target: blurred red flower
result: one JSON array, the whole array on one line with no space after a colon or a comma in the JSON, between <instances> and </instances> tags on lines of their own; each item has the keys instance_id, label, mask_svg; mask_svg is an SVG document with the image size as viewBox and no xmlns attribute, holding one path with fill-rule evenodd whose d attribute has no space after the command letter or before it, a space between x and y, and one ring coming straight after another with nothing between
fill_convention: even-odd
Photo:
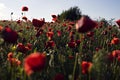
<instances>
[{"instance_id":1,"label":"blurred red flower","mask_svg":"<svg viewBox=\"0 0 120 80\"><path fill-rule=\"evenodd\" d=\"M112 52L112 56L115 58L119 56L120 56L120 50L115 50Z\"/></svg>"},{"instance_id":2,"label":"blurred red flower","mask_svg":"<svg viewBox=\"0 0 120 80\"><path fill-rule=\"evenodd\" d=\"M81 64L82 68L82 72L83 74L87 74L90 70L92 66L92 63L91 62L83 61L82 62L82 66Z\"/></svg>"},{"instance_id":3,"label":"blurred red flower","mask_svg":"<svg viewBox=\"0 0 120 80\"><path fill-rule=\"evenodd\" d=\"M25 53L29 50L32 50L30 49L32 48L28 49L30 48L28 46L24 46L22 43L18 43L17 46L17 50L20 52Z\"/></svg>"},{"instance_id":4,"label":"blurred red flower","mask_svg":"<svg viewBox=\"0 0 120 80\"><path fill-rule=\"evenodd\" d=\"M60 30L57 31L57 36L61 36L61 34L62 34Z\"/></svg>"},{"instance_id":5,"label":"blurred red flower","mask_svg":"<svg viewBox=\"0 0 120 80\"><path fill-rule=\"evenodd\" d=\"M8 58L7 60L9 61L12 66L19 66L21 63L21 61L16 58Z\"/></svg>"},{"instance_id":6,"label":"blurred red flower","mask_svg":"<svg viewBox=\"0 0 120 80\"><path fill-rule=\"evenodd\" d=\"M17 32L13 30L7 26L3 29L2 34L4 41L11 43L13 43L17 42L18 36Z\"/></svg>"},{"instance_id":7,"label":"blurred red flower","mask_svg":"<svg viewBox=\"0 0 120 80\"><path fill-rule=\"evenodd\" d=\"M116 21L117 24L120 28L120 19Z\"/></svg>"},{"instance_id":8,"label":"blurred red flower","mask_svg":"<svg viewBox=\"0 0 120 80\"><path fill-rule=\"evenodd\" d=\"M27 21L27 17L25 16L23 16L22 19L26 21Z\"/></svg>"},{"instance_id":9,"label":"blurred red flower","mask_svg":"<svg viewBox=\"0 0 120 80\"><path fill-rule=\"evenodd\" d=\"M73 48L75 48L77 44L76 43L75 41L72 41L68 42L68 47Z\"/></svg>"},{"instance_id":10,"label":"blurred red flower","mask_svg":"<svg viewBox=\"0 0 120 80\"><path fill-rule=\"evenodd\" d=\"M27 75L31 75L33 72L40 71L43 69L44 69L46 62L46 55L42 53L36 52L34 53L33 53L27 56L24 60L24 69Z\"/></svg>"},{"instance_id":11,"label":"blurred red flower","mask_svg":"<svg viewBox=\"0 0 120 80\"><path fill-rule=\"evenodd\" d=\"M38 27L42 27L44 24L45 23L44 19L39 20L37 19L33 19L32 22L33 26Z\"/></svg>"},{"instance_id":12,"label":"blurred red flower","mask_svg":"<svg viewBox=\"0 0 120 80\"><path fill-rule=\"evenodd\" d=\"M51 15L52 17L52 21L56 22L57 20L57 16L55 15Z\"/></svg>"},{"instance_id":13,"label":"blurred red flower","mask_svg":"<svg viewBox=\"0 0 120 80\"><path fill-rule=\"evenodd\" d=\"M51 40L50 39L47 43L46 41L45 47L48 48L53 48L55 46L55 42Z\"/></svg>"},{"instance_id":14,"label":"blurred red flower","mask_svg":"<svg viewBox=\"0 0 120 80\"><path fill-rule=\"evenodd\" d=\"M120 42L119 38L114 37L111 41L111 45L112 44L116 45L120 43Z\"/></svg>"},{"instance_id":15,"label":"blurred red flower","mask_svg":"<svg viewBox=\"0 0 120 80\"><path fill-rule=\"evenodd\" d=\"M94 33L95 32L91 32L91 31L87 33L88 38L89 37L93 37Z\"/></svg>"},{"instance_id":16,"label":"blurred red flower","mask_svg":"<svg viewBox=\"0 0 120 80\"><path fill-rule=\"evenodd\" d=\"M7 58L13 58L13 53L11 52L9 52L7 56L9 57Z\"/></svg>"},{"instance_id":17,"label":"blurred red flower","mask_svg":"<svg viewBox=\"0 0 120 80\"><path fill-rule=\"evenodd\" d=\"M57 18L57 16L56 15L52 15L51 14L52 18Z\"/></svg>"},{"instance_id":18,"label":"blurred red flower","mask_svg":"<svg viewBox=\"0 0 120 80\"><path fill-rule=\"evenodd\" d=\"M81 20L78 20L77 24L76 22L76 30L81 33L83 33L87 32L91 30L97 26L97 23L89 18L88 16L83 16L79 19Z\"/></svg>"},{"instance_id":19,"label":"blurred red flower","mask_svg":"<svg viewBox=\"0 0 120 80\"><path fill-rule=\"evenodd\" d=\"M54 34L53 31L48 31L50 32L46 32L48 33L46 34L49 39L50 40L51 40Z\"/></svg>"},{"instance_id":20,"label":"blurred red flower","mask_svg":"<svg viewBox=\"0 0 120 80\"><path fill-rule=\"evenodd\" d=\"M0 26L0 32L4 29L2 28L4 27Z\"/></svg>"},{"instance_id":21,"label":"blurred red flower","mask_svg":"<svg viewBox=\"0 0 120 80\"><path fill-rule=\"evenodd\" d=\"M22 9L22 11L28 11L28 7L27 6L23 6Z\"/></svg>"}]
</instances>

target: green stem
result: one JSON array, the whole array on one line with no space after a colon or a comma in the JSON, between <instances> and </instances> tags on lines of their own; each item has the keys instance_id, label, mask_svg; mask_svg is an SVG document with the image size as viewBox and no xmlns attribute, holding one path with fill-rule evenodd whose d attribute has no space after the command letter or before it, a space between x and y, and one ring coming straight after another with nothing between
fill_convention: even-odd
<instances>
[{"instance_id":1,"label":"green stem","mask_svg":"<svg viewBox=\"0 0 120 80\"><path fill-rule=\"evenodd\" d=\"M77 62L78 54L76 54L75 61L74 65L73 72L72 80L74 80L76 70Z\"/></svg>"}]
</instances>

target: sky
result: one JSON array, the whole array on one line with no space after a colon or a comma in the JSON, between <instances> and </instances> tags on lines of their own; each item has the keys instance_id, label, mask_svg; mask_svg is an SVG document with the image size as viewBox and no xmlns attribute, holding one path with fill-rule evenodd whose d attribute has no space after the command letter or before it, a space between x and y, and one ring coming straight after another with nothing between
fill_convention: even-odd
<instances>
[{"instance_id":1,"label":"sky","mask_svg":"<svg viewBox=\"0 0 120 80\"><path fill-rule=\"evenodd\" d=\"M29 11L25 13L28 18L31 19L35 18L39 19L41 18L45 18L46 21L51 21L52 18L51 15L54 14L56 15L61 13L64 10L66 10L70 8L71 7L78 6L83 15L88 15L93 19L105 18L107 20L111 20L109 19L115 18L115 20L120 19L120 0L0 0L0 20L6 19L10 20L11 18L10 14L11 14L12 11L13 13L12 18L15 20L21 18L22 15L20 14L22 13L21 9L23 6L27 6L29 9Z\"/></svg>"}]
</instances>

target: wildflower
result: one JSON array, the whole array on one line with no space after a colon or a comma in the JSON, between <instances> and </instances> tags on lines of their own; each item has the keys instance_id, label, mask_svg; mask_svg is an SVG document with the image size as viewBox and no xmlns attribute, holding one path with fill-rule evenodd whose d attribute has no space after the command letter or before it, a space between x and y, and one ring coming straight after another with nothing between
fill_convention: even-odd
<instances>
[{"instance_id":1,"label":"wildflower","mask_svg":"<svg viewBox=\"0 0 120 80\"><path fill-rule=\"evenodd\" d=\"M58 29L57 34L58 37L61 36L62 32L61 34L61 30L60 32Z\"/></svg>"},{"instance_id":2,"label":"wildflower","mask_svg":"<svg viewBox=\"0 0 120 80\"><path fill-rule=\"evenodd\" d=\"M82 65L82 72L83 74L87 74L90 70L92 66L92 63L91 62L83 61L81 67Z\"/></svg>"},{"instance_id":3,"label":"wildflower","mask_svg":"<svg viewBox=\"0 0 120 80\"><path fill-rule=\"evenodd\" d=\"M48 31L50 32L46 32L48 33L46 34L49 39L51 40L54 34L52 31Z\"/></svg>"},{"instance_id":4,"label":"wildflower","mask_svg":"<svg viewBox=\"0 0 120 80\"><path fill-rule=\"evenodd\" d=\"M0 32L4 29L2 28L4 27L0 26Z\"/></svg>"},{"instance_id":5,"label":"wildflower","mask_svg":"<svg viewBox=\"0 0 120 80\"><path fill-rule=\"evenodd\" d=\"M68 47L73 48L75 48L77 44L76 43L75 41L71 41L68 43Z\"/></svg>"},{"instance_id":6,"label":"wildflower","mask_svg":"<svg viewBox=\"0 0 120 80\"><path fill-rule=\"evenodd\" d=\"M34 53L33 53L27 56L24 60L24 69L27 75L31 75L33 72L42 71L40 70L44 69L46 62L46 58L45 54L37 52L36 52Z\"/></svg>"},{"instance_id":7,"label":"wildflower","mask_svg":"<svg viewBox=\"0 0 120 80\"><path fill-rule=\"evenodd\" d=\"M21 61L15 58L9 58L10 64L12 65L19 66L21 63Z\"/></svg>"},{"instance_id":8,"label":"wildflower","mask_svg":"<svg viewBox=\"0 0 120 80\"><path fill-rule=\"evenodd\" d=\"M57 16L55 15L51 15L52 17L52 21L56 22L57 20Z\"/></svg>"},{"instance_id":9,"label":"wildflower","mask_svg":"<svg viewBox=\"0 0 120 80\"><path fill-rule=\"evenodd\" d=\"M51 40L50 39L47 43L46 41L45 47L48 48L53 48L55 46L55 42Z\"/></svg>"},{"instance_id":10,"label":"wildflower","mask_svg":"<svg viewBox=\"0 0 120 80\"><path fill-rule=\"evenodd\" d=\"M28 11L28 7L27 6L23 6L22 9L22 11Z\"/></svg>"},{"instance_id":11,"label":"wildflower","mask_svg":"<svg viewBox=\"0 0 120 80\"><path fill-rule=\"evenodd\" d=\"M111 41L111 45L112 44L116 45L120 43L120 42L119 38L114 37Z\"/></svg>"},{"instance_id":12,"label":"wildflower","mask_svg":"<svg viewBox=\"0 0 120 80\"><path fill-rule=\"evenodd\" d=\"M27 17L25 16L23 16L22 19L26 21L27 21Z\"/></svg>"},{"instance_id":13,"label":"wildflower","mask_svg":"<svg viewBox=\"0 0 120 80\"><path fill-rule=\"evenodd\" d=\"M9 57L7 58L13 58L13 53L11 52L10 53L9 52L7 56Z\"/></svg>"},{"instance_id":14,"label":"wildflower","mask_svg":"<svg viewBox=\"0 0 120 80\"><path fill-rule=\"evenodd\" d=\"M30 48L25 46L21 43L18 43L17 46L17 51L24 53L26 53L29 49Z\"/></svg>"},{"instance_id":15,"label":"wildflower","mask_svg":"<svg viewBox=\"0 0 120 80\"><path fill-rule=\"evenodd\" d=\"M112 52L112 56L115 58L119 56L120 56L120 50L115 50Z\"/></svg>"},{"instance_id":16,"label":"wildflower","mask_svg":"<svg viewBox=\"0 0 120 80\"><path fill-rule=\"evenodd\" d=\"M120 28L120 19L116 21L117 24Z\"/></svg>"},{"instance_id":17,"label":"wildflower","mask_svg":"<svg viewBox=\"0 0 120 80\"><path fill-rule=\"evenodd\" d=\"M44 19L39 20L37 19L33 19L32 22L33 26L38 27L42 27L44 24L45 23Z\"/></svg>"},{"instance_id":18,"label":"wildflower","mask_svg":"<svg viewBox=\"0 0 120 80\"><path fill-rule=\"evenodd\" d=\"M87 32L91 30L97 26L96 22L92 20L87 16L82 16L80 20L78 20L78 22L76 24L76 29L79 33L83 33Z\"/></svg>"},{"instance_id":19,"label":"wildflower","mask_svg":"<svg viewBox=\"0 0 120 80\"><path fill-rule=\"evenodd\" d=\"M2 34L4 41L8 42L9 43L13 43L17 42L18 36L17 32L13 30L7 26L3 29Z\"/></svg>"},{"instance_id":20,"label":"wildflower","mask_svg":"<svg viewBox=\"0 0 120 80\"><path fill-rule=\"evenodd\" d=\"M93 37L94 33L95 32L88 32L87 35L89 37Z\"/></svg>"}]
</instances>

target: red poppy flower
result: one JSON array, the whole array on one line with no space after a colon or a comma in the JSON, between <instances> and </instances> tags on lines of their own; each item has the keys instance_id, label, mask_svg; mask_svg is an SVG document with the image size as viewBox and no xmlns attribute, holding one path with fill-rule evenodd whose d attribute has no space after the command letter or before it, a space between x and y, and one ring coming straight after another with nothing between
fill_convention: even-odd
<instances>
[{"instance_id":1,"label":"red poppy flower","mask_svg":"<svg viewBox=\"0 0 120 80\"><path fill-rule=\"evenodd\" d=\"M120 28L120 19L116 21L117 24Z\"/></svg>"},{"instance_id":2,"label":"red poppy flower","mask_svg":"<svg viewBox=\"0 0 120 80\"><path fill-rule=\"evenodd\" d=\"M68 43L68 47L73 48L75 48L77 44L76 43L75 41L71 41Z\"/></svg>"},{"instance_id":3,"label":"red poppy flower","mask_svg":"<svg viewBox=\"0 0 120 80\"><path fill-rule=\"evenodd\" d=\"M57 32L57 36L61 36L62 32L61 34L61 31L58 30Z\"/></svg>"},{"instance_id":4,"label":"red poppy flower","mask_svg":"<svg viewBox=\"0 0 120 80\"><path fill-rule=\"evenodd\" d=\"M76 40L76 44L79 45L80 45L81 41L80 40Z\"/></svg>"},{"instance_id":5,"label":"red poppy flower","mask_svg":"<svg viewBox=\"0 0 120 80\"><path fill-rule=\"evenodd\" d=\"M64 80L64 75L60 73L57 73L54 78L53 80Z\"/></svg>"},{"instance_id":6,"label":"red poppy flower","mask_svg":"<svg viewBox=\"0 0 120 80\"><path fill-rule=\"evenodd\" d=\"M81 67L82 65L82 72L83 74L87 74L92 66L92 63L91 62L83 61Z\"/></svg>"},{"instance_id":7,"label":"red poppy flower","mask_svg":"<svg viewBox=\"0 0 120 80\"><path fill-rule=\"evenodd\" d=\"M56 22L57 20L57 16L55 15L51 15L52 17L52 21Z\"/></svg>"},{"instance_id":8,"label":"red poppy flower","mask_svg":"<svg viewBox=\"0 0 120 80\"><path fill-rule=\"evenodd\" d=\"M21 64L21 61L15 58L8 58L8 62L9 61L11 65L18 66Z\"/></svg>"},{"instance_id":9,"label":"red poppy flower","mask_svg":"<svg viewBox=\"0 0 120 80\"><path fill-rule=\"evenodd\" d=\"M28 11L28 7L27 6L23 6L22 9L22 11Z\"/></svg>"},{"instance_id":10,"label":"red poppy flower","mask_svg":"<svg viewBox=\"0 0 120 80\"><path fill-rule=\"evenodd\" d=\"M45 44L46 49L47 48L53 48L55 46L55 42L51 40L49 41Z\"/></svg>"},{"instance_id":11,"label":"red poppy flower","mask_svg":"<svg viewBox=\"0 0 120 80\"><path fill-rule=\"evenodd\" d=\"M52 18L57 18L57 16L56 15L52 15L51 14Z\"/></svg>"},{"instance_id":12,"label":"red poppy flower","mask_svg":"<svg viewBox=\"0 0 120 80\"><path fill-rule=\"evenodd\" d=\"M48 31L50 32L46 32L48 33L46 34L49 39L51 40L54 34L52 31Z\"/></svg>"},{"instance_id":13,"label":"red poppy flower","mask_svg":"<svg viewBox=\"0 0 120 80\"><path fill-rule=\"evenodd\" d=\"M4 27L0 26L0 32L4 29L2 28Z\"/></svg>"},{"instance_id":14,"label":"red poppy flower","mask_svg":"<svg viewBox=\"0 0 120 80\"><path fill-rule=\"evenodd\" d=\"M11 52L10 53L9 52L7 56L9 57L7 58L13 58L13 53Z\"/></svg>"},{"instance_id":15,"label":"red poppy flower","mask_svg":"<svg viewBox=\"0 0 120 80\"><path fill-rule=\"evenodd\" d=\"M112 44L116 45L120 43L120 42L119 38L114 37L111 41L111 45Z\"/></svg>"},{"instance_id":16,"label":"red poppy flower","mask_svg":"<svg viewBox=\"0 0 120 80\"><path fill-rule=\"evenodd\" d=\"M33 53L26 57L24 61L24 69L27 75L31 75L33 72L42 71L40 70L44 69L46 62L46 58L45 54L37 52L35 53Z\"/></svg>"},{"instance_id":17,"label":"red poppy flower","mask_svg":"<svg viewBox=\"0 0 120 80\"><path fill-rule=\"evenodd\" d=\"M27 17L25 16L21 18L24 20L27 21Z\"/></svg>"},{"instance_id":18,"label":"red poppy flower","mask_svg":"<svg viewBox=\"0 0 120 80\"><path fill-rule=\"evenodd\" d=\"M44 19L39 20L37 19L33 19L32 22L33 26L38 27L42 27L44 24L45 23Z\"/></svg>"},{"instance_id":19,"label":"red poppy flower","mask_svg":"<svg viewBox=\"0 0 120 80\"><path fill-rule=\"evenodd\" d=\"M119 56L120 56L120 50L115 50L112 52L112 56L115 58Z\"/></svg>"},{"instance_id":20,"label":"red poppy flower","mask_svg":"<svg viewBox=\"0 0 120 80\"><path fill-rule=\"evenodd\" d=\"M26 53L29 49L29 48L25 46L21 43L18 43L17 48L18 51L24 53Z\"/></svg>"},{"instance_id":21,"label":"red poppy flower","mask_svg":"<svg viewBox=\"0 0 120 80\"><path fill-rule=\"evenodd\" d=\"M94 33L95 32L88 32L87 35L89 37L93 37Z\"/></svg>"},{"instance_id":22,"label":"red poppy flower","mask_svg":"<svg viewBox=\"0 0 120 80\"><path fill-rule=\"evenodd\" d=\"M78 22L76 24L76 28L78 32L83 33L87 32L93 29L93 28L97 26L96 22L92 20L87 16L82 16L80 20L78 20Z\"/></svg>"},{"instance_id":23,"label":"red poppy flower","mask_svg":"<svg viewBox=\"0 0 120 80\"><path fill-rule=\"evenodd\" d=\"M15 43L17 41L18 37L18 36L17 32L13 30L7 26L3 29L2 34L4 41L8 42L9 43Z\"/></svg>"}]
</instances>

